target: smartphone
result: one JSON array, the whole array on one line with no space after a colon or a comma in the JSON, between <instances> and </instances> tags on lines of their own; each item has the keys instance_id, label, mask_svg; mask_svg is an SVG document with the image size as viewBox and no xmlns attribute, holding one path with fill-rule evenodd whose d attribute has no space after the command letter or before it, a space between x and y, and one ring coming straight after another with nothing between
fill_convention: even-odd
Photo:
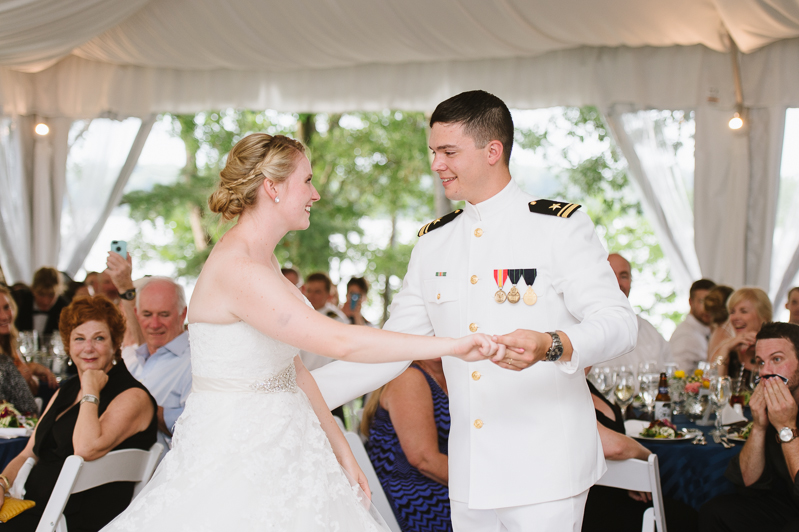
<instances>
[{"instance_id":1,"label":"smartphone","mask_svg":"<svg viewBox=\"0 0 799 532\"><path fill-rule=\"evenodd\" d=\"M111 243L110 250L120 255L123 259L127 259L127 245L126 241L113 240Z\"/></svg>"},{"instance_id":2,"label":"smartphone","mask_svg":"<svg viewBox=\"0 0 799 532\"><path fill-rule=\"evenodd\" d=\"M350 297L350 301L349 302L351 311L352 310L354 310L357 304L360 299L361 295L357 293L352 293Z\"/></svg>"},{"instance_id":3,"label":"smartphone","mask_svg":"<svg viewBox=\"0 0 799 532\"><path fill-rule=\"evenodd\" d=\"M766 379L773 378L775 377L781 379L787 386L789 378L788 380L788 378L778 374L769 374L765 375L762 376L758 375L757 375L754 380L755 386L757 386L761 380Z\"/></svg>"}]
</instances>

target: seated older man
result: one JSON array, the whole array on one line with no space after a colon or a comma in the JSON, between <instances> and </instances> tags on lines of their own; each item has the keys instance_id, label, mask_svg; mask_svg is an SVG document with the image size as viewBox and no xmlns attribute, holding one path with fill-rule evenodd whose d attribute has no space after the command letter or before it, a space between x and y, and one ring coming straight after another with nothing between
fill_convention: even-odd
<instances>
[{"instance_id":1,"label":"seated older man","mask_svg":"<svg viewBox=\"0 0 799 532\"><path fill-rule=\"evenodd\" d=\"M799 434L797 430L799 411L799 325L784 323L770 323L763 326L756 336L755 358L760 370L761 379L750 400L753 424L749 437L740 454L730 462L725 476L742 489L737 494L721 496L707 503L700 511L700 530L709 532L766 530L787 532L799 530Z\"/></svg>"},{"instance_id":2,"label":"seated older man","mask_svg":"<svg viewBox=\"0 0 799 532\"><path fill-rule=\"evenodd\" d=\"M138 330L136 335L144 340L135 350L135 356L126 356L125 361L132 375L145 385L158 404L158 440L168 448L171 441L172 430L177 419L183 411L192 384L190 350L188 335L184 330L184 323L187 311L186 297L183 288L168 277L147 277L137 282L140 286L135 289L130 276L130 262L110 252L107 269L125 302L131 295L135 296L135 317ZM123 304L123 311L128 311Z\"/></svg>"}]
</instances>

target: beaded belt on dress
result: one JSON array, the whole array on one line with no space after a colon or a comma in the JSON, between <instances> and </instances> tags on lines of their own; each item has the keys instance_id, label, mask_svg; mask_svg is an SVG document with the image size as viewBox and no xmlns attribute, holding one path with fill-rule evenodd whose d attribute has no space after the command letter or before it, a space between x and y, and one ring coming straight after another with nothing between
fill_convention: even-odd
<instances>
[{"instance_id":1,"label":"beaded belt on dress","mask_svg":"<svg viewBox=\"0 0 799 532\"><path fill-rule=\"evenodd\" d=\"M192 392L242 392L275 393L289 392L294 393L298 391L295 366L292 362L283 370L276 374L254 382L248 379L234 379L212 378L193 375Z\"/></svg>"}]
</instances>

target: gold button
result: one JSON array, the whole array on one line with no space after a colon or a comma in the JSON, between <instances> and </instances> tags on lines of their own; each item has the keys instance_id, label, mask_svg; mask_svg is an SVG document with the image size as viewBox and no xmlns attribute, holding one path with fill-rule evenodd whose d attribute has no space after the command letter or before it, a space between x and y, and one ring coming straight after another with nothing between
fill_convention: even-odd
<instances>
[{"instance_id":1,"label":"gold button","mask_svg":"<svg viewBox=\"0 0 799 532\"><path fill-rule=\"evenodd\" d=\"M471 375L472 379L476 381L480 380L481 376L481 373L478 371L474 371Z\"/></svg>"},{"instance_id":2,"label":"gold button","mask_svg":"<svg viewBox=\"0 0 799 532\"><path fill-rule=\"evenodd\" d=\"M474 323L471 323L469 326L469 330L474 333L475 332L478 330L478 326Z\"/></svg>"},{"instance_id":3,"label":"gold button","mask_svg":"<svg viewBox=\"0 0 799 532\"><path fill-rule=\"evenodd\" d=\"M475 228L474 234L476 237L480 237L483 235L483 231L481 228L477 228L476 230Z\"/></svg>"},{"instance_id":4,"label":"gold button","mask_svg":"<svg viewBox=\"0 0 799 532\"><path fill-rule=\"evenodd\" d=\"M482 420L478 419L477 418L474 422L474 427L478 429L482 428L483 424Z\"/></svg>"},{"instance_id":5,"label":"gold button","mask_svg":"<svg viewBox=\"0 0 799 532\"><path fill-rule=\"evenodd\" d=\"M440 299L441 298L441 294L440 293L436 295L437 299Z\"/></svg>"},{"instance_id":6,"label":"gold button","mask_svg":"<svg viewBox=\"0 0 799 532\"><path fill-rule=\"evenodd\" d=\"M474 275L472 275L470 279L471 284L477 284L478 280L478 276Z\"/></svg>"}]
</instances>

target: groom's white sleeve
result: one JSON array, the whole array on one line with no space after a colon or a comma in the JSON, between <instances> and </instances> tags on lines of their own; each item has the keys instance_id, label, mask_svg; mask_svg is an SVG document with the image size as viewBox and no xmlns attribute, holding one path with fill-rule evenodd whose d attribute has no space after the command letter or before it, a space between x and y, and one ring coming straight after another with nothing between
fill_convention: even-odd
<instances>
[{"instance_id":1,"label":"groom's white sleeve","mask_svg":"<svg viewBox=\"0 0 799 532\"><path fill-rule=\"evenodd\" d=\"M329 408L333 409L358 397L375 390L399 376L410 365L410 361L371 364L336 361L313 371L312 374ZM403 281L402 289L395 295L390 310L390 317L382 329L398 332L434 336L434 330L423 301L421 288L422 284L417 252L418 244L412 253L407 273ZM412 360L412 353L408 353L408 358Z\"/></svg>"}]
</instances>

